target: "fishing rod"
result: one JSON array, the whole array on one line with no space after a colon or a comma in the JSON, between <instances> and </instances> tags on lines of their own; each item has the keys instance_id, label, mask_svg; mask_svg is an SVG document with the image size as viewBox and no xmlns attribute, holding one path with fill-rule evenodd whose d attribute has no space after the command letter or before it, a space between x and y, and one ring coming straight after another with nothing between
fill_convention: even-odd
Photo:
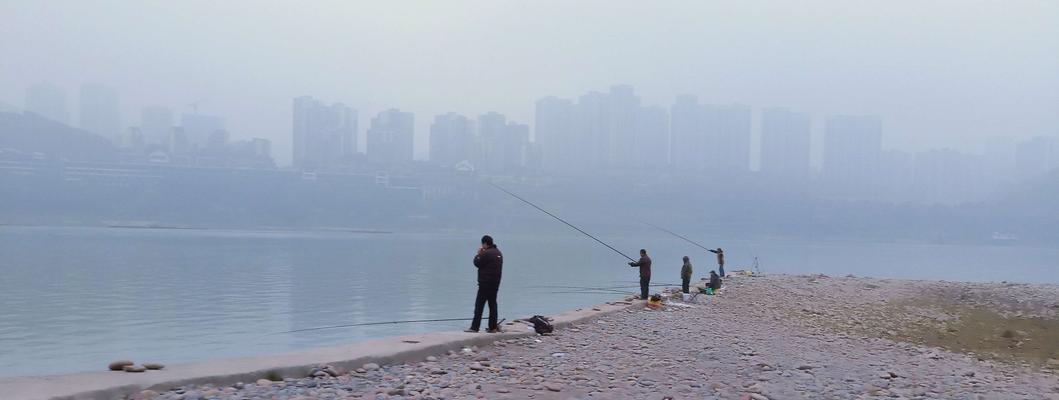
<instances>
[{"instance_id":1,"label":"fishing rod","mask_svg":"<svg viewBox=\"0 0 1059 400\"><path fill-rule=\"evenodd\" d=\"M623 253L615 248L592 235L579 228L559 217L547 211L533 203L499 186L494 183L490 182L490 185L533 207L542 212L563 223L581 233L591 238L597 242L617 253L629 260L635 262L636 260Z\"/></svg>"},{"instance_id":2,"label":"fishing rod","mask_svg":"<svg viewBox=\"0 0 1059 400\"><path fill-rule=\"evenodd\" d=\"M713 250L702 245L686 237L669 230L653 224L644 221L640 221L640 222L658 229L682 239L699 247L705 250Z\"/></svg>"},{"instance_id":3,"label":"fishing rod","mask_svg":"<svg viewBox=\"0 0 1059 400\"><path fill-rule=\"evenodd\" d=\"M573 292L594 293L600 293L604 294L615 293L625 294L632 293L632 289L628 290L600 289L581 289L575 290L572 289L568 290L554 290L546 293L569 293Z\"/></svg>"},{"instance_id":4,"label":"fishing rod","mask_svg":"<svg viewBox=\"0 0 1059 400\"><path fill-rule=\"evenodd\" d=\"M548 292L548 294L586 294L603 295L612 296L615 294L626 294L624 295L636 294L631 292L606 292L584 291L554 291L552 292Z\"/></svg>"},{"instance_id":5,"label":"fishing rod","mask_svg":"<svg viewBox=\"0 0 1059 400\"><path fill-rule=\"evenodd\" d=\"M633 289L640 287L637 285L605 286L603 287L576 286L556 285L534 285L532 286L524 286L528 288L545 289L574 289L597 290L626 289L626 288ZM660 283L658 284L650 284L651 287L674 286L681 286L678 284L664 284Z\"/></svg>"},{"instance_id":6,"label":"fishing rod","mask_svg":"<svg viewBox=\"0 0 1059 400\"><path fill-rule=\"evenodd\" d=\"M473 318L448 318L446 319L407 320L397 321L374 322L327 326L316 327L293 330L281 332L276 332L275 334L291 333L332 329L352 327L393 324L412 323L441 322L458 321L469 321Z\"/></svg>"},{"instance_id":7,"label":"fishing rod","mask_svg":"<svg viewBox=\"0 0 1059 400\"><path fill-rule=\"evenodd\" d=\"M619 283L636 284L634 285L629 285L632 286L639 287L639 282L637 279L636 281L632 280L616 280L611 282L615 283ZM649 285L653 286L655 285L666 286L679 286L682 284L678 283L652 283Z\"/></svg>"}]
</instances>

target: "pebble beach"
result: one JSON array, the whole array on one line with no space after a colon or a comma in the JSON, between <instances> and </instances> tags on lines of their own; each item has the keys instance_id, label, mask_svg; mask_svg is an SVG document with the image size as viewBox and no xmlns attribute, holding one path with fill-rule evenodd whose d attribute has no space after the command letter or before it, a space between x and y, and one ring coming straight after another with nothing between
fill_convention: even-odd
<instances>
[{"instance_id":1,"label":"pebble beach","mask_svg":"<svg viewBox=\"0 0 1059 400\"><path fill-rule=\"evenodd\" d=\"M665 305L653 310L630 298L616 299L629 304L628 309L558 329L551 335L503 339L486 346L455 349L411 363L388 365L367 364L349 371L322 364L301 376L279 376L227 386L190 386L164 392L144 391L128 398L178 400L241 399L705 399L1059 399L1059 286L1004 283L970 283L825 276L752 276L737 274L728 278L718 296L698 295L686 302L671 290ZM506 324L506 330L528 330L526 324Z\"/></svg>"}]
</instances>

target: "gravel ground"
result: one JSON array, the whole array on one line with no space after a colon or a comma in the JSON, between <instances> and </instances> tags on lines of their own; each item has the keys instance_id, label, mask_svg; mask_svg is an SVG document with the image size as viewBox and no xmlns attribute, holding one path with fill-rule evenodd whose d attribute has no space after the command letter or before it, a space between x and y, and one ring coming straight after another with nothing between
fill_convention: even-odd
<instances>
[{"instance_id":1,"label":"gravel ground","mask_svg":"<svg viewBox=\"0 0 1059 400\"><path fill-rule=\"evenodd\" d=\"M355 371L321 370L314 377L242 384L226 387L190 387L160 394L145 391L135 398L178 399L454 399L473 398L504 399L903 399L1059 399L1059 378L1055 354L1038 352L1029 357L956 351L930 345L915 334L925 327L939 329L939 341L966 315L933 302L909 302L913 299L945 299L973 309L995 309L1006 316L1054 321L1059 305L1059 286L983 284L814 276L731 277L719 296L700 295L686 307L672 305L659 310L634 308L556 331L555 335L501 341L487 348L469 348L410 364L380 366L369 364ZM1059 340L1059 331L1047 330L1010 341L1017 342Z\"/></svg>"}]
</instances>

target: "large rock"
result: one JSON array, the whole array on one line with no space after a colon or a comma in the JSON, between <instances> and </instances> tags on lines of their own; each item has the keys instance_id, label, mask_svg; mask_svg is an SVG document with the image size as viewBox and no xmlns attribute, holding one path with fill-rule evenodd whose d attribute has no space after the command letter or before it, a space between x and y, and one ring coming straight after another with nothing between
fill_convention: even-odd
<instances>
[{"instance_id":1,"label":"large rock","mask_svg":"<svg viewBox=\"0 0 1059 400\"><path fill-rule=\"evenodd\" d=\"M142 366L134 365L126 365L123 367L123 371L127 372L136 373L141 373L147 371L145 370L147 369Z\"/></svg>"},{"instance_id":2,"label":"large rock","mask_svg":"<svg viewBox=\"0 0 1059 400\"><path fill-rule=\"evenodd\" d=\"M112 371L123 371L125 366L129 366L134 364L134 362L127 360L121 360L112 362L108 365L108 369Z\"/></svg>"},{"instance_id":3,"label":"large rock","mask_svg":"<svg viewBox=\"0 0 1059 400\"><path fill-rule=\"evenodd\" d=\"M159 363L145 363L144 362L143 367L149 370L160 370L164 368L165 367L163 364Z\"/></svg>"}]
</instances>

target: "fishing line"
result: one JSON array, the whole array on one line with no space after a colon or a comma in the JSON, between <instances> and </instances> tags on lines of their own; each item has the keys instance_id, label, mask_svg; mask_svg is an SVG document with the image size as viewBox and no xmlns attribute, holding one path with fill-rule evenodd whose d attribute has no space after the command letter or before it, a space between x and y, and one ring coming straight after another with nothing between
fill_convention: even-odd
<instances>
[{"instance_id":1,"label":"fishing line","mask_svg":"<svg viewBox=\"0 0 1059 400\"><path fill-rule=\"evenodd\" d=\"M549 212L529 201L499 186L494 183L490 182L490 185L533 207L542 212L563 223L581 233L591 238L597 242L617 253L629 260L635 262L636 260L623 253L615 248L592 235L579 228L559 217Z\"/></svg>"},{"instance_id":2,"label":"fishing line","mask_svg":"<svg viewBox=\"0 0 1059 400\"><path fill-rule=\"evenodd\" d=\"M535 288L558 289L584 289L588 290L617 289L623 289L628 288L632 289L639 288L639 285L633 285L629 285L597 287L579 286L551 285L540 285L524 286L527 288ZM674 286L681 286L678 284L671 284L660 283L656 284L650 284L649 286L653 287Z\"/></svg>"},{"instance_id":3,"label":"fishing line","mask_svg":"<svg viewBox=\"0 0 1059 400\"><path fill-rule=\"evenodd\" d=\"M473 318L448 318L446 319L407 320L397 321L374 322L327 326L316 327L300 329L273 333L276 334L292 333L321 330L363 326L382 325L392 324L413 323L439 322L460 321L469 321Z\"/></svg>"},{"instance_id":4,"label":"fishing line","mask_svg":"<svg viewBox=\"0 0 1059 400\"><path fill-rule=\"evenodd\" d=\"M548 292L548 294L586 294L605 295L612 296L615 294L623 294L628 295L636 293L631 292L609 292L587 291L554 291L552 292Z\"/></svg>"},{"instance_id":5,"label":"fishing line","mask_svg":"<svg viewBox=\"0 0 1059 400\"><path fill-rule=\"evenodd\" d=\"M677 237L682 239L699 247L706 250L713 250L702 245L686 237L669 230L653 224L649 223L645 221L640 221L640 222L658 229Z\"/></svg>"}]
</instances>

